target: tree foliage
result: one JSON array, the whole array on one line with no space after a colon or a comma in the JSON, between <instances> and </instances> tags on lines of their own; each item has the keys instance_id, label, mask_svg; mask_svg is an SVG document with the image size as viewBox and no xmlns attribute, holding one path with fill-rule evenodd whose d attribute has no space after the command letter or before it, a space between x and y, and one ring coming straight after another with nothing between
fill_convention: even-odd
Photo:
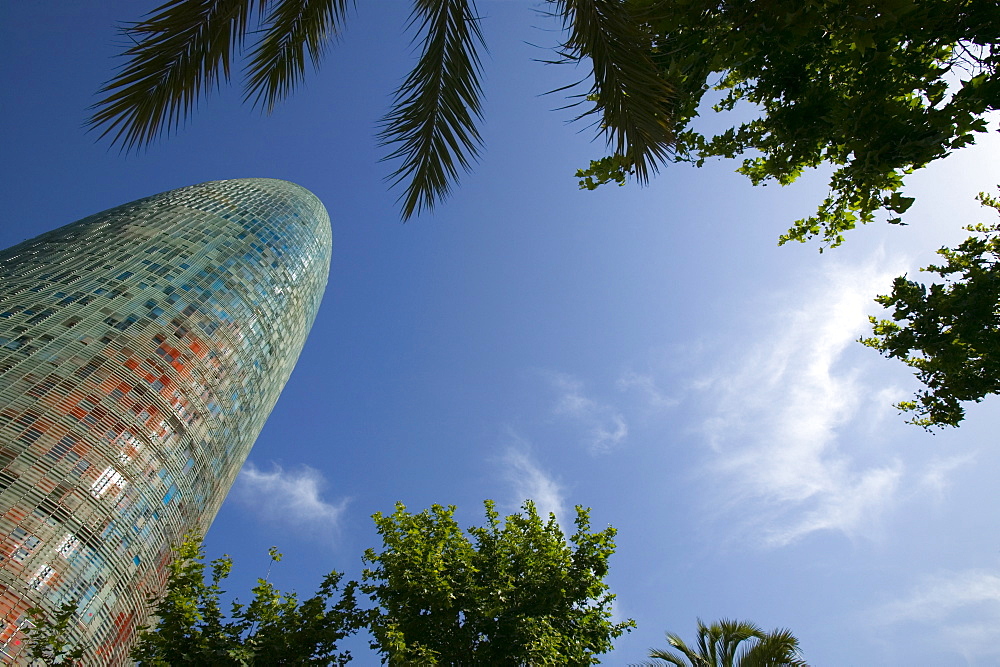
<instances>
[{"instance_id":1,"label":"tree foliage","mask_svg":"<svg viewBox=\"0 0 1000 667\"><path fill-rule=\"evenodd\" d=\"M43 609L34 607L27 610L30 621L23 629L28 649L29 665L60 665L64 667L73 667L82 666L87 646L72 643L68 635L71 625L77 622L78 604L74 601L68 601L59 607L51 617Z\"/></svg>"},{"instance_id":2,"label":"tree foliage","mask_svg":"<svg viewBox=\"0 0 1000 667\"><path fill-rule=\"evenodd\" d=\"M372 632L371 646L390 664L461 664L466 665L591 664L612 648L612 640L634 627L634 621L610 622L613 596L604 582L614 547L614 528L591 532L588 510L576 507L576 530L568 543L553 514L544 522L529 500L522 512L501 520L491 501L486 501L486 525L464 532L453 518L455 508L436 505L415 515L398 503L393 515L373 517L384 544L381 551L366 550L362 584L351 581L340 590L341 575L334 571L325 578L316 595L300 603L295 593L282 593L265 579L258 579L250 604L233 603L228 615L221 610L222 585L233 565L227 556L206 564L200 540L188 539L175 552L164 593L154 604L155 625L141 632L132 657L141 665L344 665L352 658L348 652L338 652L337 642L361 628ZM33 655L80 660L84 650L67 644L63 635L78 610L71 602L52 620L37 612L38 628L32 631ZM365 610L356 602L358 588L375 604ZM271 548L273 563L282 557Z\"/></svg>"},{"instance_id":3,"label":"tree foliage","mask_svg":"<svg viewBox=\"0 0 1000 667\"><path fill-rule=\"evenodd\" d=\"M897 358L916 370L916 376L928 388L917 392L915 399L896 404L901 410L916 413L911 422L925 428L955 426L964 418L963 402L980 401L987 395L1000 393L1000 223L968 225L967 230L976 233L953 249L943 247L937 252L946 262L941 265L930 265L920 270L938 274L945 281L927 286L902 276L895 278L891 294L878 296L875 301L892 310L892 320L870 317L874 335L860 341L891 358ZM982 203L1000 213L1000 200L981 193L979 198Z\"/></svg>"},{"instance_id":4,"label":"tree foliage","mask_svg":"<svg viewBox=\"0 0 1000 667\"><path fill-rule=\"evenodd\" d=\"M308 63L317 69L330 43L342 32L353 4L347 0L167 0L143 19L122 28L127 41L124 67L103 87L89 124L127 151L147 145L162 134L173 132L193 113L201 97L231 78L232 63L246 51L244 100L269 112L303 81ZM477 125L481 112L480 57L483 41L474 0L414 0L410 26L421 46L415 67L396 91L392 107L382 120L380 138L390 151L387 157L399 164L389 179L405 188L401 199L403 219L433 206L447 196L462 170L468 170L482 147ZM558 53L569 62L592 61L593 82L583 116L594 116L600 134L619 152L627 156L635 172L642 180L667 158L671 126L665 113L671 93L649 55L650 37L627 3L616 0L547 0L553 14L562 21L568 36Z\"/></svg>"},{"instance_id":5,"label":"tree foliage","mask_svg":"<svg viewBox=\"0 0 1000 667\"><path fill-rule=\"evenodd\" d=\"M992 0L630 0L645 9L644 21L652 36L651 56L675 94L668 112L676 139L673 160L701 165L710 157L743 158L739 171L756 184L791 184L805 169L826 165L833 167L829 193L813 215L796 221L780 242L820 237L827 246L840 245L844 232L874 219L879 211L887 212L890 222L899 223L914 200L901 191L905 175L975 141L975 134L988 130L984 114L1000 107L1000 46L1000 13ZM711 137L699 132L698 118L705 95L715 89L723 98L711 108L719 113L739 108L758 115ZM582 187L592 189L608 181L622 182L633 167L625 155L594 161L589 169L578 172Z\"/></svg>"},{"instance_id":6,"label":"tree foliage","mask_svg":"<svg viewBox=\"0 0 1000 667\"><path fill-rule=\"evenodd\" d=\"M367 550L361 590L377 605L368 622L374 640L372 644L389 664L570 664L577 665L597 663L596 656L611 650L611 641L634 626L634 621L610 622L612 598L604 579L608 571L608 559L615 550L613 527L591 533L588 510L577 506L576 529L568 544L553 514L543 522L531 501L525 503L523 513L508 516L503 523L492 502L486 501L486 526L471 528L466 535L454 519L455 508L437 505L413 515L400 503L392 515L375 514L374 519L384 543L383 551Z\"/></svg>"},{"instance_id":7,"label":"tree foliage","mask_svg":"<svg viewBox=\"0 0 1000 667\"><path fill-rule=\"evenodd\" d=\"M724 619L707 627L699 618L697 644L694 648L686 644L682 638L673 633L666 633L667 640L672 649L651 649L650 657L678 667L805 667L806 663L801 657L798 640L788 629L776 629L768 633L752 622ZM651 662L650 665L657 665L661 662Z\"/></svg>"},{"instance_id":8,"label":"tree foliage","mask_svg":"<svg viewBox=\"0 0 1000 667\"><path fill-rule=\"evenodd\" d=\"M335 571L326 576L315 596L300 602L295 593L282 593L265 579L258 579L250 604L233 603L229 615L224 614L220 604L221 584L231 572L232 560L226 556L210 562L210 579L206 581L204 552L199 540L189 539L179 547L171 564L165 593L153 606L157 624L141 633L132 657L140 664L158 667L181 665L343 665L351 659L349 653L337 651L337 642L353 632L358 624L353 583L339 589L341 575ZM280 561L281 555L273 548L270 553L273 562Z\"/></svg>"}]
</instances>

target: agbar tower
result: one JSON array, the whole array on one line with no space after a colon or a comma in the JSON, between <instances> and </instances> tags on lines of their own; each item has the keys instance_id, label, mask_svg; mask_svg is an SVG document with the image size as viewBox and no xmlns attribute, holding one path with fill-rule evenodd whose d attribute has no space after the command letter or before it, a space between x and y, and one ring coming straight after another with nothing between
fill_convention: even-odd
<instances>
[{"instance_id":1,"label":"agbar tower","mask_svg":"<svg viewBox=\"0 0 1000 667\"><path fill-rule=\"evenodd\" d=\"M17 661L28 607L54 609L71 600L77 604L74 638L89 645L88 665L126 664L134 633L147 618L147 598L161 590L171 547L187 533L206 532L291 373L317 312L328 277L331 248L330 221L319 199L298 185L269 178L210 182L160 194L93 215L0 252L0 649L7 660Z\"/></svg>"}]
</instances>

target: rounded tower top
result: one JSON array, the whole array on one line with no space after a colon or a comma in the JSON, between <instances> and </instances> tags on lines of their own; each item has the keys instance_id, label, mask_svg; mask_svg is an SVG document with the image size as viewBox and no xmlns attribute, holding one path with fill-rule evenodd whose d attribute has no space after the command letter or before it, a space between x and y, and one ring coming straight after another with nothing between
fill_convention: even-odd
<instances>
[{"instance_id":1,"label":"rounded tower top","mask_svg":"<svg viewBox=\"0 0 1000 667\"><path fill-rule=\"evenodd\" d=\"M28 607L54 610L71 601L78 605L70 639L94 647L87 664L126 665L135 630L147 621L149 599L160 594L172 548L187 534L205 534L291 373L317 313L329 275L331 232L328 214L316 195L289 181L250 178L202 183L151 196L87 217L0 252L0 537L17 556L0 562L0 649L10 652Z\"/></svg>"}]
</instances>

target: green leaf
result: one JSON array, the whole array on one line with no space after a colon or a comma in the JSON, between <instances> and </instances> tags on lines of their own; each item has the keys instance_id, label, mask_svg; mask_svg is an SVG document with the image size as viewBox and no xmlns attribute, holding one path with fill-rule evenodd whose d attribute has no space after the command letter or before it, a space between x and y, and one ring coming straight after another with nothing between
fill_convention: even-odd
<instances>
[{"instance_id":1,"label":"green leaf","mask_svg":"<svg viewBox=\"0 0 1000 667\"><path fill-rule=\"evenodd\" d=\"M1000 393L1000 323L996 314L1000 311L1000 225L972 225L966 228L976 233L955 248L941 248L938 252L945 260L945 264L926 266L922 271L936 273L948 281L927 286L900 276L894 280L891 294L878 296L875 301L891 311L892 321L870 317L873 336L860 339L861 343L910 366L927 389L916 393L915 400L897 403L899 410L916 414L910 422L928 429L958 425L965 417L963 402L978 402L988 395ZM1000 202L982 193L979 201L1000 213Z\"/></svg>"}]
</instances>

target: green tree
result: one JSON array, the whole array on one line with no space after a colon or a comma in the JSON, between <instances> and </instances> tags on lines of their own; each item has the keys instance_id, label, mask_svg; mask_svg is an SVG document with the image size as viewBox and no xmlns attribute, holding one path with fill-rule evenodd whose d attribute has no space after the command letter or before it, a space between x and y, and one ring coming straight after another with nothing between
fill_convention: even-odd
<instances>
[{"instance_id":1,"label":"green tree","mask_svg":"<svg viewBox=\"0 0 1000 667\"><path fill-rule=\"evenodd\" d=\"M466 535L453 518L455 508L437 505L413 515L400 502L391 516L373 515L384 544L382 552L367 550L363 559L372 566L364 570L360 588L376 605L367 623L374 638L372 644L389 664L571 664L576 665L597 663L595 656L609 651L613 640L634 626L634 621L610 622L612 598L604 581L614 548L614 528L591 533L588 510L576 507L576 531L567 542L553 514L544 522L530 501L523 506L524 512L506 517L503 524L491 501L486 501L486 526L471 528Z\"/></svg>"},{"instance_id":2,"label":"green tree","mask_svg":"<svg viewBox=\"0 0 1000 667\"><path fill-rule=\"evenodd\" d=\"M667 633L668 642L674 650L664 649L651 649L650 657L678 667L805 667L806 663L801 657L798 641L788 629L776 629L767 633L754 623L746 621L722 620L707 627L699 618L698 625L697 647L691 648L677 634ZM662 664L651 661L650 665Z\"/></svg>"},{"instance_id":3,"label":"green tree","mask_svg":"<svg viewBox=\"0 0 1000 667\"><path fill-rule=\"evenodd\" d=\"M79 607L77 601L69 601L60 606L56 612L50 617L43 609L35 607L27 610L30 621L23 629L28 650L29 665L60 665L64 667L75 667L83 664L86 647L70 643L67 634L72 624L76 623Z\"/></svg>"},{"instance_id":4,"label":"green tree","mask_svg":"<svg viewBox=\"0 0 1000 667\"><path fill-rule=\"evenodd\" d=\"M676 141L673 160L701 165L709 158L742 158L741 172L755 184L790 184L806 169L826 165L833 167L829 193L813 215L796 221L780 242L820 237L828 247L841 244L844 232L874 219L879 211L886 211L889 222L898 223L913 201L901 191L905 175L974 142L976 133L988 130L984 114L1000 107L1000 13L992 0L632 0L628 4L644 7L643 19L652 36L651 55L675 93L668 111ZM719 113L739 108L754 117L711 137L701 134L697 121L707 91L721 91L722 99L711 108ZM627 155L617 154L594 162L579 173L582 187L591 189L612 180L621 184L633 167Z\"/></svg>"},{"instance_id":5,"label":"green tree","mask_svg":"<svg viewBox=\"0 0 1000 667\"><path fill-rule=\"evenodd\" d=\"M211 580L206 582L204 556L200 540L188 539L178 548L171 564L165 593L154 605L154 614L158 619L156 626L142 631L132 656L139 664L160 667L183 665L343 665L350 660L349 652L337 653L337 642L355 631L358 621L353 584L349 584L338 594L341 575L334 571L325 578L316 595L300 603L295 593L282 593L265 579L259 579L253 590L253 599L247 606L234 602L228 619L220 607L221 583L230 573L232 562L227 556L211 561ZM279 561L281 556L273 547L270 553L273 562Z\"/></svg>"},{"instance_id":6,"label":"green tree","mask_svg":"<svg viewBox=\"0 0 1000 667\"><path fill-rule=\"evenodd\" d=\"M977 233L953 249L942 248L936 252L945 259L944 265L930 265L920 270L937 274L946 280L926 286L903 276L895 278L891 294L878 296L875 301L892 310L892 320L870 317L874 335L860 341L890 358L897 358L916 370L916 377L928 388L917 392L914 400L900 402L897 407L916 416L910 421L929 430L934 427L957 426L965 414L962 402L979 402L987 395L1000 393L1000 223L969 225L966 230ZM1000 201L981 192L979 201L1000 213Z\"/></svg>"},{"instance_id":7,"label":"green tree","mask_svg":"<svg viewBox=\"0 0 1000 667\"><path fill-rule=\"evenodd\" d=\"M161 134L173 131L193 112L201 96L229 79L234 58L247 49L244 100L268 112L302 82L308 63L318 67L331 41L341 34L353 3L348 0L168 0L142 20L122 28L127 41L126 63L106 85L89 123L127 150L144 146ZM381 142L389 148L388 157L400 164L389 179L405 188L400 198L404 220L446 197L462 170L468 170L482 146L476 123L481 115L478 50L483 44L474 0L414 0L410 26L423 48L414 68L395 93L394 104L382 120ZM615 0L548 0L552 13L562 21L567 38L558 51L564 61L590 60L592 67L591 107L580 114L594 117L597 127L616 152L627 155L632 169L643 181L667 158L671 127L664 114L670 92L650 58L650 36L631 11L631 4Z\"/></svg>"}]
</instances>

